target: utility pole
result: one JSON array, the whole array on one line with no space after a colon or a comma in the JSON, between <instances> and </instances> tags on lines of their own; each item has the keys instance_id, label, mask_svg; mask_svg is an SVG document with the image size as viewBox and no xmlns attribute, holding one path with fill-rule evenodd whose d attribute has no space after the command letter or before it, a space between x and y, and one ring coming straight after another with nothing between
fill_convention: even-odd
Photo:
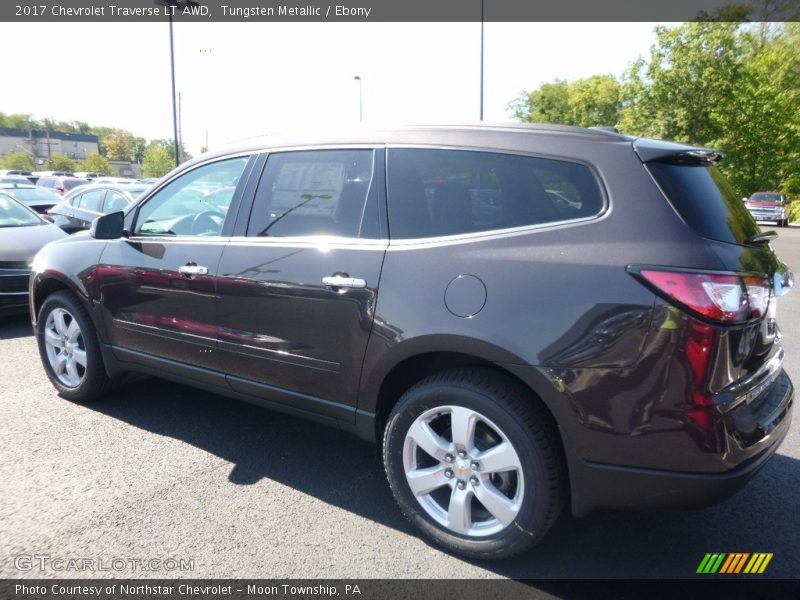
<instances>
[{"instance_id":1,"label":"utility pole","mask_svg":"<svg viewBox=\"0 0 800 600\"><path fill-rule=\"evenodd\" d=\"M179 158L182 158L182 99L181 92L178 92L178 101L177 124L177 128L178 151L177 153Z\"/></svg>"},{"instance_id":2,"label":"utility pole","mask_svg":"<svg viewBox=\"0 0 800 600\"><path fill-rule=\"evenodd\" d=\"M169 31L170 51L171 73L172 98L173 112L174 145L175 165L176 167L180 165L179 143L178 136L177 106L176 99L175 70L174 51L173 28L173 20L172 13L170 10L169 15Z\"/></svg>"},{"instance_id":3,"label":"utility pole","mask_svg":"<svg viewBox=\"0 0 800 600\"><path fill-rule=\"evenodd\" d=\"M483 121L484 117L484 0L481 0L481 25L480 48L480 121Z\"/></svg>"}]
</instances>

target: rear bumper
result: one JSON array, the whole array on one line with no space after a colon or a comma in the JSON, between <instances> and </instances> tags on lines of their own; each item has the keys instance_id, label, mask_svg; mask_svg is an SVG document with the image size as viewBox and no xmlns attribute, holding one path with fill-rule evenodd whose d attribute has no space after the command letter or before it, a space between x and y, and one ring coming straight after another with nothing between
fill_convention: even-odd
<instances>
[{"instance_id":1,"label":"rear bumper","mask_svg":"<svg viewBox=\"0 0 800 600\"><path fill-rule=\"evenodd\" d=\"M586 461L570 451L567 443L565 449L569 468L572 494L572 511L575 516L583 516L600 509L700 508L714 504L734 494L756 475L777 450L789 430L794 396L793 386L788 376L782 370L769 390L770 398L751 413L749 404L743 403L726 414L726 433L729 450L724 461L729 464L734 456L742 459L734 468L723 472L707 473L692 473L617 466ZM764 414L766 405L770 414Z\"/></svg>"}]
</instances>

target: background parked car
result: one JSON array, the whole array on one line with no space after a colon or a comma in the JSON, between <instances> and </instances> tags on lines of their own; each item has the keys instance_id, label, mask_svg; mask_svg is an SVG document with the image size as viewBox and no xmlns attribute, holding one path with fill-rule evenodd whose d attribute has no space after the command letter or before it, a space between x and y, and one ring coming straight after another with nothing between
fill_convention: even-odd
<instances>
[{"instance_id":1,"label":"background parked car","mask_svg":"<svg viewBox=\"0 0 800 600\"><path fill-rule=\"evenodd\" d=\"M107 174L100 172L75 172L73 176L77 177L92 180L108 176Z\"/></svg>"},{"instance_id":2,"label":"background parked car","mask_svg":"<svg viewBox=\"0 0 800 600\"><path fill-rule=\"evenodd\" d=\"M20 185L16 184L0 183L0 190L6 194L11 196L26 206L43 215L55 205L62 201L62 197L49 189L29 184Z\"/></svg>"},{"instance_id":3,"label":"background parked car","mask_svg":"<svg viewBox=\"0 0 800 600\"><path fill-rule=\"evenodd\" d=\"M0 311L27 308L28 298L28 283L31 270L30 266L34 256L42 247L51 241L66 236L62 231L16 200L4 190L0 190L0 264Z\"/></svg>"},{"instance_id":4,"label":"background parked car","mask_svg":"<svg viewBox=\"0 0 800 600\"><path fill-rule=\"evenodd\" d=\"M7 175L5 176L0 176L0 184L11 184L30 185L31 183L29 179L23 176L19 175Z\"/></svg>"},{"instance_id":5,"label":"background parked car","mask_svg":"<svg viewBox=\"0 0 800 600\"><path fill-rule=\"evenodd\" d=\"M749 198L745 199L745 206L756 221L774 221L778 227L785 227L789 225L789 201L787 197L780 193L776 192L757 192L752 194Z\"/></svg>"},{"instance_id":6,"label":"background parked car","mask_svg":"<svg viewBox=\"0 0 800 600\"><path fill-rule=\"evenodd\" d=\"M34 176L43 177L73 177L75 173L67 171L37 171L33 173Z\"/></svg>"},{"instance_id":7,"label":"background parked car","mask_svg":"<svg viewBox=\"0 0 800 600\"><path fill-rule=\"evenodd\" d=\"M53 222L67 233L73 233L90 228L92 222L97 216L123 210L150 186L137 184L121 186L101 185L92 185L82 186L77 189L61 202L50 209L49 215Z\"/></svg>"},{"instance_id":8,"label":"background parked car","mask_svg":"<svg viewBox=\"0 0 800 600\"><path fill-rule=\"evenodd\" d=\"M99 184L126 185L134 184L138 184L139 182L137 179L120 177L106 176L93 179L92 183Z\"/></svg>"},{"instance_id":9,"label":"background parked car","mask_svg":"<svg viewBox=\"0 0 800 600\"><path fill-rule=\"evenodd\" d=\"M90 180L71 177L42 176L38 181L36 185L50 189L61 195L65 194L69 191L78 186L88 184Z\"/></svg>"}]
</instances>

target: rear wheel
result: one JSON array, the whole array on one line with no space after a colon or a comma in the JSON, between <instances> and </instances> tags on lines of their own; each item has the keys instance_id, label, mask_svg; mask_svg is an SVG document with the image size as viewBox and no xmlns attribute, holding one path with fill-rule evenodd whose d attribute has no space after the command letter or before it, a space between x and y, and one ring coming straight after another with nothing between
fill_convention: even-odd
<instances>
[{"instance_id":1,"label":"rear wheel","mask_svg":"<svg viewBox=\"0 0 800 600\"><path fill-rule=\"evenodd\" d=\"M44 302L38 316L37 329L37 341L43 366L50 380L61 396L70 400L83 402L94 400L108 391L111 385L111 381L106 374L94 326L87 312L74 296L68 292L61 291L51 295Z\"/></svg>"},{"instance_id":2,"label":"rear wheel","mask_svg":"<svg viewBox=\"0 0 800 600\"><path fill-rule=\"evenodd\" d=\"M384 437L384 463L391 488L404 514L432 541L458 554L478 559L501 559L523 552L539 541L555 521L564 504L564 469L558 440L542 408L534 403L520 384L492 371L484 369L457 369L433 376L417 384L403 395L390 415Z\"/></svg>"}]
</instances>

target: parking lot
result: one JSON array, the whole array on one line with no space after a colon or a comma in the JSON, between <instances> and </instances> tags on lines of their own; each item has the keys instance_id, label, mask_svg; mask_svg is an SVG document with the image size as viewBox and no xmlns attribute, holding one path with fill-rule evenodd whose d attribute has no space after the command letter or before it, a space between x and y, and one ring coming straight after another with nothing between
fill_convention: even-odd
<instances>
[{"instance_id":1,"label":"parking lot","mask_svg":"<svg viewBox=\"0 0 800 600\"><path fill-rule=\"evenodd\" d=\"M795 505L800 492L800 436L797 422L776 456L747 488L722 504L705 510L599 514L582 520L564 518L534 551L504 563L471 563L443 553L423 541L401 515L390 494L374 447L347 434L179 385L151 379L129 386L99 403L81 406L59 398L43 373L26 316L0 319L0 445L3 492L0 507L0 577L266 577L585 578L691 578L705 552L774 552L766 577L800 577L800 514ZM94 572L20 569L19 555L44 555L63 559L191 561L191 571L146 571L129 563L125 569ZM779 302L778 315L787 352L786 370L800 382L800 288ZM783 260L800 273L800 227L779 230L780 238L772 244Z\"/></svg>"}]
</instances>

